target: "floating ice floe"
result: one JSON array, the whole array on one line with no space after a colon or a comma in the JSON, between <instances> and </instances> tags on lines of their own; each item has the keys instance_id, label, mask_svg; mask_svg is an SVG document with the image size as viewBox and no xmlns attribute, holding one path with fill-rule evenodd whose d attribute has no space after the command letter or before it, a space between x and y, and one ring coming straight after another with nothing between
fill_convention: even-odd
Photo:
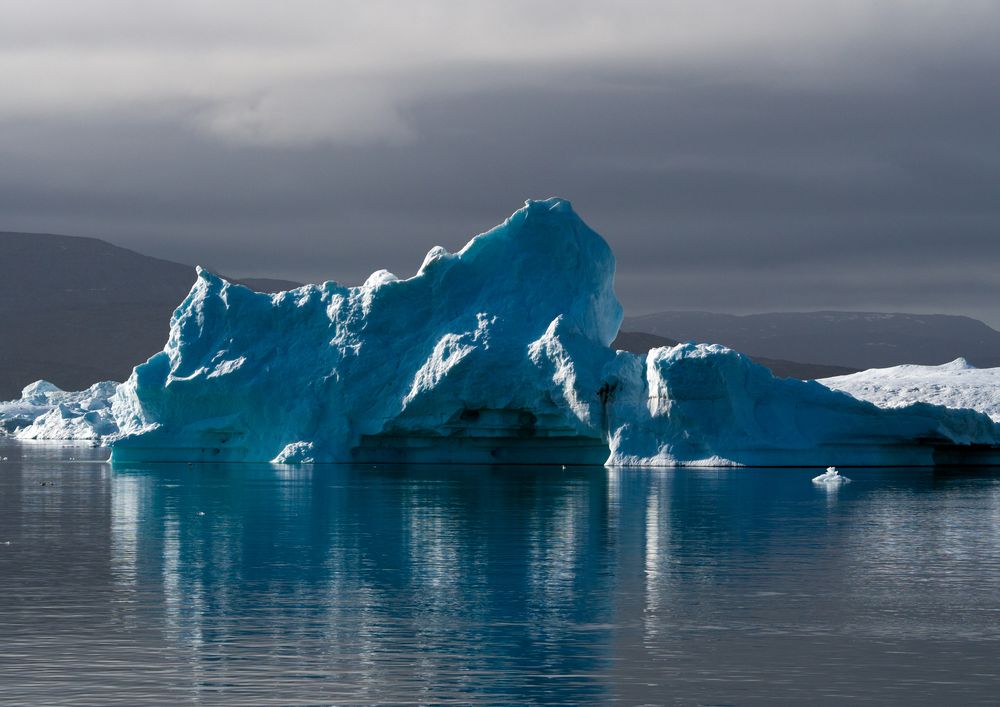
<instances>
[{"instance_id":1,"label":"floating ice floe","mask_svg":"<svg viewBox=\"0 0 1000 707\"><path fill-rule=\"evenodd\" d=\"M985 452L1000 447L1000 426L984 414L918 403L887 410L814 382L775 378L767 369L721 345L681 344L639 356L609 348L621 322L622 310L613 290L615 259L606 242L583 223L566 200L529 201L501 225L473 239L456 254L439 247L431 249L416 275L405 280L380 270L357 288L329 282L271 295L254 292L200 269L192 291L173 314L166 348L138 367L112 398L113 417L120 430L111 440L114 461L273 461L281 463L413 461L637 465L808 465L829 460L842 465L933 464L940 449Z\"/></svg>"},{"instance_id":2,"label":"floating ice floe","mask_svg":"<svg viewBox=\"0 0 1000 707\"><path fill-rule=\"evenodd\" d=\"M815 484L830 486L840 485L850 483L852 479L842 476L836 468L831 466L822 474L813 478L812 481Z\"/></svg>"}]
</instances>

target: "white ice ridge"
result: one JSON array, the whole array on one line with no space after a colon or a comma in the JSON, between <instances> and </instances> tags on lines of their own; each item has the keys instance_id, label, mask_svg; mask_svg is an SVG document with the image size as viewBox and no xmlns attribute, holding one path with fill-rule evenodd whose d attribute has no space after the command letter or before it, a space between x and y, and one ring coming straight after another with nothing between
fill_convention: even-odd
<instances>
[{"instance_id":1,"label":"white ice ridge","mask_svg":"<svg viewBox=\"0 0 1000 707\"><path fill-rule=\"evenodd\" d=\"M836 468L831 466L823 473L813 478L812 481L815 484L827 486L837 486L852 482L849 478L842 476Z\"/></svg>"},{"instance_id":2,"label":"white ice ridge","mask_svg":"<svg viewBox=\"0 0 1000 707\"><path fill-rule=\"evenodd\" d=\"M194 288L173 314L166 348L136 369L114 397L113 411L121 432L111 440L115 462L189 460L304 462L381 461L575 463L694 465L930 464L936 446L973 445L991 447L1000 443L1000 427L983 414L919 404L888 411L812 382L778 379L742 355L722 346L685 344L639 356L609 349L623 315L613 288L615 260L606 242L583 223L566 200L530 201L500 226L474 238L458 253L432 248L416 275L405 280L380 270L358 288L329 282L271 295L254 292L200 269Z\"/></svg>"},{"instance_id":3,"label":"white ice ridge","mask_svg":"<svg viewBox=\"0 0 1000 707\"><path fill-rule=\"evenodd\" d=\"M952 408L973 409L988 415L996 422L1000 422L1000 368L979 369L971 365L962 357L952 362L936 366L922 365L903 365L887 368L866 370L853 374L823 379L819 382L833 389L840 390L885 408L906 406L915 402L924 402Z\"/></svg>"},{"instance_id":4,"label":"white ice ridge","mask_svg":"<svg viewBox=\"0 0 1000 707\"><path fill-rule=\"evenodd\" d=\"M48 381L40 380L24 387L21 399L0 403L0 430L21 439L56 440L94 440L118 431L112 415L110 400L119 384L111 381L100 382L82 391L65 392Z\"/></svg>"}]
</instances>

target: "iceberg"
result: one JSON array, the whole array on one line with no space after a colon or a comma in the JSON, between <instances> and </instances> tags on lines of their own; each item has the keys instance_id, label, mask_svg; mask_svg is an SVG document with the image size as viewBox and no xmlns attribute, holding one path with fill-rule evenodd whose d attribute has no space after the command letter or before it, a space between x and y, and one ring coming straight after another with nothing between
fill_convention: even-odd
<instances>
[{"instance_id":1,"label":"iceberg","mask_svg":"<svg viewBox=\"0 0 1000 707\"><path fill-rule=\"evenodd\" d=\"M839 486L844 484L851 483L851 479L842 476L837 468L831 466L823 473L813 478L812 483L829 487L834 486Z\"/></svg>"},{"instance_id":2,"label":"iceberg","mask_svg":"<svg viewBox=\"0 0 1000 707\"><path fill-rule=\"evenodd\" d=\"M119 431L110 438L113 461L272 461L278 463L357 462L604 463L614 465L691 465L932 464L939 449L994 450L1000 442L1000 427L984 414L920 403L889 410L816 383L775 378L767 369L723 346L683 344L639 356L609 348L623 317L614 289L615 259L608 244L579 218L567 200L529 201L502 224L478 236L456 253L433 247L414 276L404 279L380 270L358 288L328 282L274 294L258 293L199 268L192 291L174 312L165 349L137 367L110 402Z\"/></svg>"},{"instance_id":3,"label":"iceberg","mask_svg":"<svg viewBox=\"0 0 1000 707\"><path fill-rule=\"evenodd\" d=\"M842 466L925 466L939 461L985 463L1000 440L1000 426L983 414L968 410L951 410L922 402L888 411L812 381L776 378L769 370L723 345L685 344L650 351L643 362L617 357L623 366L615 377L621 392L611 411L609 464L665 466L693 465L798 466L824 466L832 463ZM950 453L961 448L962 460Z\"/></svg>"},{"instance_id":4,"label":"iceberg","mask_svg":"<svg viewBox=\"0 0 1000 707\"><path fill-rule=\"evenodd\" d=\"M961 357L951 362L940 365L903 365L879 369L871 369L852 374L822 379L818 381L829 388L846 392L857 398L869 401L883 408L903 407L920 401L957 409L973 409L988 415L995 422L1000 422L1000 368L978 369Z\"/></svg>"},{"instance_id":5,"label":"iceberg","mask_svg":"<svg viewBox=\"0 0 1000 707\"><path fill-rule=\"evenodd\" d=\"M51 400L66 393L50 382L43 380L39 380L24 387L20 400L0 402L0 430L7 433L12 433L31 424L36 418L52 409L56 403Z\"/></svg>"},{"instance_id":6,"label":"iceberg","mask_svg":"<svg viewBox=\"0 0 1000 707\"><path fill-rule=\"evenodd\" d=\"M113 459L325 461L560 461L568 456L602 464L608 454L601 432L602 401L596 395L604 365L617 357L609 347L620 325L623 311L613 291L614 258L606 242L582 222L565 200L531 202L501 225L473 239L457 254L437 246L428 253L416 275L405 280L380 270L357 288L327 282L272 295L253 292L199 268L194 288L173 314L166 348L136 369L120 390L112 409L122 432L112 441Z\"/></svg>"},{"instance_id":7,"label":"iceberg","mask_svg":"<svg viewBox=\"0 0 1000 707\"><path fill-rule=\"evenodd\" d=\"M22 440L97 440L117 432L118 428L112 415L111 400L119 384L112 381L98 382L84 391L64 391L48 381L40 380L25 387L19 400L0 402L0 430Z\"/></svg>"}]
</instances>

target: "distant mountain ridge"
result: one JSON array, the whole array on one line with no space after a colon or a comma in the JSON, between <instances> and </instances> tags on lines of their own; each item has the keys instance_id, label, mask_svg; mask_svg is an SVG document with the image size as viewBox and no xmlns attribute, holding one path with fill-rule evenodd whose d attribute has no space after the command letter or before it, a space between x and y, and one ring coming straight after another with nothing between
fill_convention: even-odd
<instances>
[{"instance_id":1,"label":"distant mountain ridge","mask_svg":"<svg viewBox=\"0 0 1000 707\"><path fill-rule=\"evenodd\" d=\"M768 368L777 376L811 380L828 377L848 375L858 371L853 368L829 365L805 363L754 356L754 360ZM654 348L678 345L678 341L655 335L641 332L630 332L622 330L612 344L612 348L643 354Z\"/></svg>"},{"instance_id":2,"label":"distant mountain ridge","mask_svg":"<svg viewBox=\"0 0 1000 707\"><path fill-rule=\"evenodd\" d=\"M24 385L44 377L66 390L80 390L100 380L122 380L130 374L132 367L161 349L166 341L170 315L187 294L196 278L194 267L144 255L97 239L49 234L0 232L0 401L17 397ZM248 286L274 284L298 286L288 281L248 279Z\"/></svg>"},{"instance_id":3,"label":"distant mountain ridge","mask_svg":"<svg viewBox=\"0 0 1000 707\"><path fill-rule=\"evenodd\" d=\"M963 356L976 367L1000 367L1000 333L979 320L963 316L831 311L738 315L683 311L666 311L653 314L626 318L622 329L645 332L682 341L721 343L754 357L763 357L863 369L904 364L939 365Z\"/></svg>"},{"instance_id":4,"label":"distant mountain ridge","mask_svg":"<svg viewBox=\"0 0 1000 707\"><path fill-rule=\"evenodd\" d=\"M163 348L167 336L169 319L196 279L193 266L148 256L94 238L0 231L0 400L16 398L26 384L44 378L67 390L81 390L100 380L124 380L136 365ZM779 375L807 378L843 375L860 369L910 363L937 365L962 356L978 367L1000 366L1000 332L968 317L844 312L824 312L737 316L694 312L664 312L626 319L615 346L639 352L681 340L721 343L746 353ZM274 292L301 286L295 281L262 278L234 279L258 291Z\"/></svg>"}]
</instances>

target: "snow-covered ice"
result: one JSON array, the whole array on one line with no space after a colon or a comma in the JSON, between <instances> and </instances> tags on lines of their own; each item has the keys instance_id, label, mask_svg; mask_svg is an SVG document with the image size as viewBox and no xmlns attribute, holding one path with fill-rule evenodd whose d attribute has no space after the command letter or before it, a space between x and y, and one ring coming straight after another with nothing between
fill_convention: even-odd
<instances>
[{"instance_id":1,"label":"snow-covered ice","mask_svg":"<svg viewBox=\"0 0 1000 707\"><path fill-rule=\"evenodd\" d=\"M887 368L866 370L853 374L822 379L818 382L833 389L840 390L884 408L902 407L919 401L952 408L973 409L988 415L996 422L1000 422L1000 368L978 369L961 357L951 362L937 366L919 365L903 365Z\"/></svg>"},{"instance_id":2,"label":"snow-covered ice","mask_svg":"<svg viewBox=\"0 0 1000 707\"><path fill-rule=\"evenodd\" d=\"M815 484L827 486L836 486L852 482L849 478L842 476L836 468L831 466L827 468L825 472L813 478L812 481Z\"/></svg>"},{"instance_id":3,"label":"snow-covered ice","mask_svg":"<svg viewBox=\"0 0 1000 707\"><path fill-rule=\"evenodd\" d=\"M48 381L40 380L25 387L19 400L0 402L0 430L24 440L93 440L117 432L117 426L111 414L111 399L119 384L111 381L97 383L83 391L64 391Z\"/></svg>"},{"instance_id":4,"label":"snow-covered ice","mask_svg":"<svg viewBox=\"0 0 1000 707\"><path fill-rule=\"evenodd\" d=\"M32 423L36 418L52 409L57 402L54 401L67 393L48 381L40 380L26 386L23 390L20 399L0 402L0 430L11 433Z\"/></svg>"},{"instance_id":5,"label":"snow-covered ice","mask_svg":"<svg viewBox=\"0 0 1000 707\"><path fill-rule=\"evenodd\" d=\"M615 260L606 242L582 222L567 201L530 201L501 225L473 239L457 254L434 247L415 276L405 279L380 270L357 288L329 282L271 295L257 293L200 269L194 287L173 315L165 349L137 368L111 401L120 433L112 438L113 460L271 460L284 463L343 461L456 461L689 465L931 464L935 447L974 445L986 449L1000 444L1000 427L984 414L921 403L888 410L812 382L775 378L767 369L723 346L684 344L639 356L609 349L623 315L613 287Z\"/></svg>"}]
</instances>

